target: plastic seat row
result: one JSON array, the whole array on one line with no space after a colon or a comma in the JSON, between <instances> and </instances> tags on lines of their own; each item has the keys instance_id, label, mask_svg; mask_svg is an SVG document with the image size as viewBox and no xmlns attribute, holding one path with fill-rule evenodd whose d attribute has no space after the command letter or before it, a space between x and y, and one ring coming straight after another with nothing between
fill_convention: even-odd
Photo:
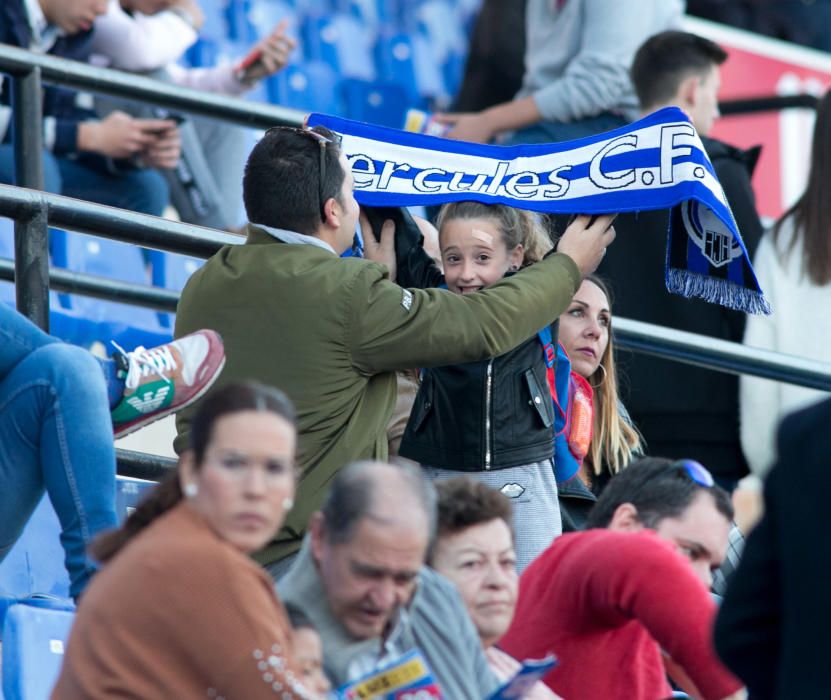
<instances>
[{"instance_id":1,"label":"plastic seat row","mask_svg":"<svg viewBox=\"0 0 831 700\"><path fill-rule=\"evenodd\" d=\"M362 118L358 113L338 111L336 107L349 108L336 88L340 79L360 80L372 83L382 92L390 85L397 85L406 96L407 106L417 108L446 107L462 79L467 47L467 35L480 0L469 0L451 3L447 0L421 0L407 3L390 0L251 0L233 0L227 4L213 0L213 7L223 27L216 31L202 31L202 37L187 53L186 62L193 66L213 65L235 61L245 55L252 44L282 19L289 19L289 32L300 39L288 70L273 77L266 90L260 90L254 98L308 110L334 112L351 118ZM313 104L292 102L297 92L314 100ZM298 88L305 80L309 85L308 91Z\"/></svg>"},{"instance_id":2,"label":"plastic seat row","mask_svg":"<svg viewBox=\"0 0 831 700\"><path fill-rule=\"evenodd\" d=\"M60 524L48 500L44 495L15 545L0 565L0 630L2 645L2 690L0 700L47 700L59 671L74 615L74 603L68 598L69 580L63 565L63 552L59 544ZM116 512L121 520L127 517L153 483L141 480L119 477L117 481Z\"/></svg>"},{"instance_id":3,"label":"plastic seat row","mask_svg":"<svg viewBox=\"0 0 831 700\"><path fill-rule=\"evenodd\" d=\"M141 285L151 284L180 292L189 277L203 262L199 259L147 250L145 256L140 248L125 243L55 230L50 232L50 256L54 266L74 271ZM150 309L81 295L58 294L51 292L50 297L50 331L64 340L88 347L96 341L106 344L113 340L126 349L141 345L151 347L171 340L172 319L170 314L156 312ZM14 258L12 221L0 218L0 257ZM14 289L12 283L0 283L0 302L14 303Z\"/></svg>"}]
</instances>

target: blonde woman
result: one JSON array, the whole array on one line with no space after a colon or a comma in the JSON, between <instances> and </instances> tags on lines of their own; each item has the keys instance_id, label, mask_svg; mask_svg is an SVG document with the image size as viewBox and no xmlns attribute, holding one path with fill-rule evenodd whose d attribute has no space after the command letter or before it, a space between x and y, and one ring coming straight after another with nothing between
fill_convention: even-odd
<instances>
[{"instance_id":1,"label":"blonde woman","mask_svg":"<svg viewBox=\"0 0 831 700\"><path fill-rule=\"evenodd\" d=\"M565 483L558 485L560 507L564 531L583 530L588 513L602 489L611 477L626 467L633 458L642 453L641 439L619 399L611 331L612 315L609 289L602 279L592 274L585 278L566 311L560 316L559 338L572 364L572 371L587 380L593 389L593 432L587 455L577 476Z\"/></svg>"}]
</instances>

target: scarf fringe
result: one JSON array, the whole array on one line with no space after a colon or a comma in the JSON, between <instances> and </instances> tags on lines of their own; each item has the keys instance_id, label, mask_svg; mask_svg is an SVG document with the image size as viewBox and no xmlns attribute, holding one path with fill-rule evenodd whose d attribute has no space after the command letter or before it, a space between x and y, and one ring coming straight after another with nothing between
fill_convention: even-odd
<instances>
[{"instance_id":1,"label":"scarf fringe","mask_svg":"<svg viewBox=\"0 0 831 700\"><path fill-rule=\"evenodd\" d=\"M706 276L686 270L675 268L667 269L666 284L668 291L689 298L696 297L747 313L771 315L772 311L769 304L761 292L743 287L727 280Z\"/></svg>"}]
</instances>

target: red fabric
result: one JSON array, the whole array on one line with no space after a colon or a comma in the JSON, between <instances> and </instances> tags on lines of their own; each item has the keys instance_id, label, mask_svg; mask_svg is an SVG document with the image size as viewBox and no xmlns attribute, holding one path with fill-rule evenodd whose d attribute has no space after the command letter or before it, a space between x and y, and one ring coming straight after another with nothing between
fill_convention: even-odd
<instances>
[{"instance_id":1,"label":"red fabric","mask_svg":"<svg viewBox=\"0 0 831 700\"><path fill-rule=\"evenodd\" d=\"M526 569L521 578L518 606L512 625L498 646L517 659L540 658L553 651L561 662L543 679L553 690L564 697L585 700L624 698L628 700L656 700L672 695L665 677L660 651L661 647L684 669L706 700L719 700L737 691L742 685L717 661L710 637L716 607L704 586L695 576L688 562L669 544L650 531L627 533L600 529L561 536Z\"/></svg>"}]
</instances>

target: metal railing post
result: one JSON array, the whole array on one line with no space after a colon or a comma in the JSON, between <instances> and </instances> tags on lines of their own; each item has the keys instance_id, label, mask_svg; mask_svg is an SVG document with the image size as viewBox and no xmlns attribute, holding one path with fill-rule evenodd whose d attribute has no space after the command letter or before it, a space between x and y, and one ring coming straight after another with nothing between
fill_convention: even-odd
<instances>
[{"instance_id":1,"label":"metal railing post","mask_svg":"<svg viewBox=\"0 0 831 700\"><path fill-rule=\"evenodd\" d=\"M45 201L32 213L15 221L15 247L16 301L18 310L44 330L49 330L49 284L48 227L46 205ZM41 191L44 185L42 120L42 90L40 69L35 67L26 72L11 77L11 94L13 109L13 126L15 177L17 185Z\"/></svg>"}]
</instances>

